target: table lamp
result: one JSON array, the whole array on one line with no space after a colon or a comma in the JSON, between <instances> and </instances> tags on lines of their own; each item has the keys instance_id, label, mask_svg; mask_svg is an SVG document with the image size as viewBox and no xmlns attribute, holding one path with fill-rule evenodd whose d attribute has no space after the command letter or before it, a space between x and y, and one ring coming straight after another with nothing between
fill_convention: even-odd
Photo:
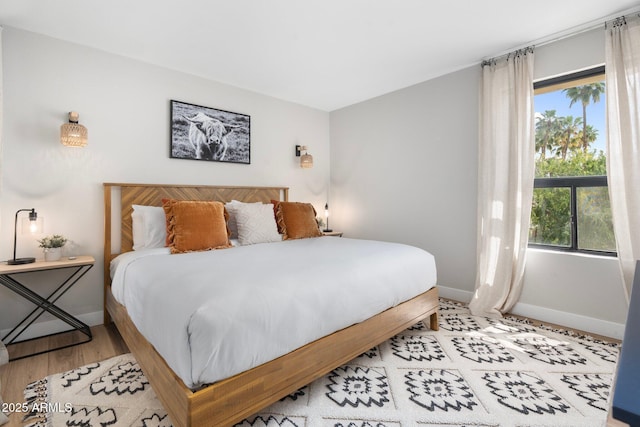
<instances>
[{"instance_id":1,"label":"table lamp","mask_svg":"<svg viewBox=\"0 0 640 427\"><path fill-rule=\"evenodd\" d=\"M329 228L329 207L327 202L325 205L325 215L326 225L324 230L322 231L327 232L332 232L333 230Z\"/></svg>"},{"instance_id":2,"label":"table lamp","mask_svg":"<svg viewBox=\"0 0 640 427\"><path fill-rule=\"evenodd\" d=\"M14 235L13 255L13 259L8 260L6 264L13 265L26 264L35 262L35 257L16 258L17 229L19 212L29 211L29 231L33 233L37 232L39 228L39 225L37 213L34 208L30 209L21 209L17 211L15 216Z\"/></svg>"}]
</instances>

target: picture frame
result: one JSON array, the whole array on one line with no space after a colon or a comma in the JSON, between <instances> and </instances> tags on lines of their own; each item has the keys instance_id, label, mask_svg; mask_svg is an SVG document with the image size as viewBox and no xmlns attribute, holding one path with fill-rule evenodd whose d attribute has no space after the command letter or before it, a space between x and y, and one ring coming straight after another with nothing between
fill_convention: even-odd
<instances>
[{"instance_id":1,"label":"picture frame","mask_svg":"<svg viewBox=\"0 0 640 427\"><path fill-rule=\"evenodd\" d=\"M172 158L246 164L250 164L250 119L249 115L192 104L171 99L171 133L170 156Z\"/></svg>"}]
</instances>

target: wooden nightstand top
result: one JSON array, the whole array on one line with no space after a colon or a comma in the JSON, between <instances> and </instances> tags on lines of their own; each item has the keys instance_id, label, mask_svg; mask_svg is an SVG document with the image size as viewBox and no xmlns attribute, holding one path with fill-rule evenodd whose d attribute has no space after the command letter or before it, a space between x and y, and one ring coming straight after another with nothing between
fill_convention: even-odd
<instances>
[{"instance_id":1,"label":"wooden nightstand top","mask_svg":"<svg viewBox=\"0 0 640 427\"><path fill-rule=\"evenodd\" d=\"M326 236L334 236L341 237L343 236L343 232L333 230L335 231L322 231L323 235Z\"/></svg>"},{"instance_id":2,"label":"wooden nightstand top","mask_svg":"<svg viewBox=\"0 0 640 427\"><path fill-rule=\"evenodd\" d=\"M10 274L33 271L39 271L60 268L78 266L95 263L95 259L91 256L78 256L74 259L70 259L67 257L63 257L58 261L51 261L37 260L33 263L16 265L9 265L5 262L0 263L0 274Z\"/></svg>"}]
</instances>

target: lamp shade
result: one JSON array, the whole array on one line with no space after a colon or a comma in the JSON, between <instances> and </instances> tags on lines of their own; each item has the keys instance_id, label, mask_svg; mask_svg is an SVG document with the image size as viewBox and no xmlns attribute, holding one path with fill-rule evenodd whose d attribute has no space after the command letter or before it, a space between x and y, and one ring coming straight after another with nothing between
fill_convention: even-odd
<instances>
[{"instance_id":1,"label":"lamp shade","mask_svg":"<svg viewBox=\"0 0 640 427\"><path fill-rule=\"evenodd\" d=\"M325 205L325 217L326 225L324 230L322 231L327 232L332 232L333 230L329 228L329 210L328 201Z\"/></svg>"},{"instance_id":2,"label":"lamp shade","mask_svg":"<svg viewBox=\"0 0 640 427\"><path fill-rule=\"evenodd\" d=\"M87 145L88 141L88 132L86 128L78 123L79 115L77 112L69 112L69 123L62 124L61 129L60 140L63 145L74 147L83 147Z\"/></svg>"},{"instance_id":3,"label":"lamp shade","mask_svg":"<svg viewBox=\"0 0 640 427\"><path fill-rule=\"evenodd\" d=\"M309 154L306 153L302 155L301 154L300 165L303 168L312 168L313 166L313 157Z\"/></svg>"},{"instance_id":4,"label":"lamp shade","mask_svg":"<svg viewBox=\"0 0 640 427\"><path fill-rule=\"evenodd\" d=\"M25 235L32 234L39 234L43 232L44 226L44 220L41 215L37 215L37 218L34 220L30 214L30 218L22 218L21 225L21 234Z\"/></svg>"},{"instance_id":5,"label":"lamp shade","mask_svg":"<svg viewBox=\"0 0 640 427\"><path fill-rule=\"evenodd\" d=\"M295 152L297 157L300 157L300 167L303 168L312 168L313 166L313 158L307 151L307 146L296 145L295 148Z\"/></svg>"}]
</instances>

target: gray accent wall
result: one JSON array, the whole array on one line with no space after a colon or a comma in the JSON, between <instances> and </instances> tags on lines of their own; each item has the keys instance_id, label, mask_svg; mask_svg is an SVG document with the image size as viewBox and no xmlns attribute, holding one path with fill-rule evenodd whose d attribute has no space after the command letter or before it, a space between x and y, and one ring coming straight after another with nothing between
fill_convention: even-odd
<instances>
[{"instance_id":1,"label":"gray accent wall","mask_svg":"<svg viewBox=\"0 0 640 427\"><path fill-rule=\"evenodd\" d=\"M336 218L332 226L353 237L394 241L415 245L431 252L436 258L439 283L471 292L474 284L476 259L477 149L479 67L472 67L331 113L331 179L330 202Z\"/></svg>"}]
</instances>

